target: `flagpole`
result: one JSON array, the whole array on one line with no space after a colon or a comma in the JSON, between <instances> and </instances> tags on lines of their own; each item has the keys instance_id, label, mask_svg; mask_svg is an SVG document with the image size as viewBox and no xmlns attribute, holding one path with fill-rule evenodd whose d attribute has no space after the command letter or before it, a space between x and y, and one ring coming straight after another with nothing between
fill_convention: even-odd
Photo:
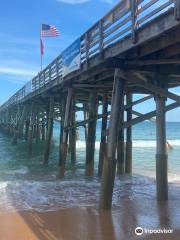
<instances>
[{"instance_id":1,"label":"flagpole","mask_svg":"<svg viewBox=\"0 0 180 240\"><path fill-rule=\"evenodd\" d=\"M41 68L41 72L42 70L42 64L43 60L42 47L42 38L41 33L42 29L42 25L41 23L40 36L40 62L41 66L40 64Z\"/></svg>"},{"instance_id":2,"label":"flagpole","mask_svg":"<svg viewBox=\"0 0 180 240\"><path fill-rule=\"evenodd\" d=\"M42 59L43 55L42 57L42 52L40 53L41 55L41 72L42 70ZM42 41L42 39L39 40Z\"/></svg>"}]
</instances>

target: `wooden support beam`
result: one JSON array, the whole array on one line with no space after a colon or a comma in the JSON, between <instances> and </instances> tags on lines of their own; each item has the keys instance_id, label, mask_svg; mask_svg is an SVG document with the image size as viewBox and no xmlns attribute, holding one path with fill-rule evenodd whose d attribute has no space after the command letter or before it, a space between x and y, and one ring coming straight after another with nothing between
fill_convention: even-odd
<instances>
[{"instance_id":1,"label":"wooden support beam","mask_svg":"<svg viewBox=\"0 0 180 240\"><path fill-rule=\"evenodd\" d=\"M45 124L45 115L43 110L42 114L42 118L41 129L41 137L42 141L45 141L46 132L44 131L46 131Z\"/></svg>"},{"instance_id":2,"label":"wooden support beam","mask_svg":"<svg viewBox=\"0 0 180 240\"><path fill-rule=\"evenodd\" d=\"M102 117L103 115L102 119L101 132L101 138L99 154L99 159L98 172L98 176L101 177L102 175L103 166L104 158L106 154L106 143L107 145L106 138L107 121L108 115L107 116L108 108L108 98L107 94L104 94L102 102Z\"/></svg>"},{"instance_id":3,"label":"wooden support beam","mask_svg":"<svg viewBox=\"0 0 180 240\"><path fill-rule=\"evenodd\" d=\"M129 68L131 65L140 66L157 65L163 65L176 64L180 64L180 60L178 59L158 59L156 60L142 60L130 61L126 61L125 64L126 66L127 64Z\"/></svg>"},{"instance_id":4,"label":"wooden support beam","mask_svg":"<svg viewBox=\"0 0 180 240\"><path fill-rule=\"evenodd\" d=\"M48 126L47 137L45 146L44 159L44 164L48 164L50 152L51 144L52 137L53 131L53 125L54 109L54 98L55 97L51 96L49 102L49 111L48 122Z\"/></svg>"},{"instance_id":5,"label":"wooden support beam","mask_svg":"<svg viewBox=\"0 0 180 240\"><path fill-rule=\"evenodd\" d=\"M71 157L71 163L73 167L75 167L76 159L76 128L71 128L69 132L69 149ZM75 102L73 99L72 103L70 116L71 118L71 124L74 125L76 124L76 117L75 106Z\"/></svg>"},{"instance_id":6,"label":"wooden support beam","mask_svg":"<svg viewBox=\"0 0 180 240\"><path fill-rule=\"evenodd\" d=\"M98 108L98 101L96 92L91 92L89 98L89 118L93 120L92 121L88 123L88 132L87 136L86 155L86 176L92 176L94 171L94 158L95 150L96 132L96 127Z\"/></svg>"},{"instance_id":7,"label":"wooden support beam","mask_svg":"<svg viewBox=\"0 0 180 240\"><path fill-rule=\"evenodd\" d=\"M23 108L20 118L15 128L14 135L12 140L12 144L15 145L17 144L17 141L21 134L23 129L23 126L26 115L27 110L25 109L27 108L24 104Z\"/></svg>"},{"instance_id":8,"label":"wooden support beam","mask_svg":"<svg viewBox=\"0 0 180 240\"><path fill-rule=\"evenodd\" d=\"M13 137L11 143L13 145L17 145L18 135L18 125L19 121L18 117L19 119L20 110L20 106L18 106L17 111L15 114L15 117L12 131L13 133Z\"/></svg>"},{"instance_id":9,"label":"wooden support beam","mask_svg":"<svg viewBox=\"0 0 180 240\"><path fill-rule=\"evenodd\" d=\"M61 153L62 154L61 148L62 146L63 141L62 143L63 137L64 124L65 110L66 100L64 96L61 100L60 111L60 118L61 116L60 125L60 131L59 146L59 167L60 167L62 163L61 164L62 157Z\"/></svg>"},{"instance_id":10,"label":"wooden support beam","mask_svg":"<svg viewBox=\"0 0 180 240\"><path fill-rule=\"evenodd\" d=\"M88 127L86 123L88 123L88 116L89 118L88 113L88 105L85 103L83 103L83 108L84 116L84 120L85 124L83 124L85 133L85 137L86 147L87 145L87 139L88 131Z\"/></svg>"},{"instance_id":11,"label":"wooden support beam","mask_svg":"<svg viewBox=\"0 0 180 240\"><path fill-rule=\"evenodd\" d=\"M126 137L126 150L125 167L125 171L127 174L131 174L132 172L132 126L129 126L126 131L127 131L126 134L127 134ZM132 107L127 110L127 122L128 122L132 120ZM130 93L128 93L126 97L127 97L127 105L130 104L131 106L132 100L132 94Z\"/></svg>"},{"instance_id":12,"label":"wooden support beam","mask_svg":"<svg viewBox=\"0 0 180 240\"><path fill-rule=\"evenodd\" d=\"M27 117L25 124L25 140L27 143L28 139L28 135L30 123L30 119L28 118Z\"/></svg>"},{"instance_id":13,"label":"wooden support beam","mask_svg":"<svg viewBox=\"0 0 180 240\"><path fill-rule=\"evenodd\" d=\"M176 20L180 20L180 0L175 0L175 16Z\"/></svg>"},{"instance_id":14,"label":"wooden support beam","mask_svg":"<svg viewBox=\"0 0 180 240\"><path fill-rule=\"evenodd\" d=\"M142 116L143 116L145 115L141 113L134 110L132 110L132 114L139 117ZM147 120L150 120L148 121L154 122L157 120L155 118L151 118Z\"/></svg>"},{"instance_id":15,"label":"wooden support beam","mask_svg":"<svg viewBox=\"0 0 180 240\"><path fill-rule=\"evenodd\" d=\"M122 110L122 113L120 117L119 126L118 140L117 147L117 174L120 175L125 173L125 154L124 150L125 146L124 141L124 129L122 128L124 121L124 110ZM124 99L123 101L123 106L124 104Z\"/></svg>"},{"instance_id":16,"label":"wooden support beam","mask_svg":"<svg viewBox=\"0 0 180 240\"><path fill-rule=\"evenodd\" d=\"M104 160L101 188L100 203L100 208L103 209L111 209L113 191L115 175L116 167L116 157L115 159L116 152L118 133L119 119L122 114L122 110L124 91L124 80L122 80L119 73L120 73L118 69L115 70L114 80L113 93L112 104L110 121L109 126L109 133L107 145L107 155Z\"/></svg>"},{"instance_id":17,"label":"wooden support beam","mask_svg":"<svg viewBox=\"0 0 180 240\"><path fill-rule=\"evenodd\" d=\"M112 88L112 85L97 84L73 84L73 87L76 88L97 88L95 89L100 88L102 89L103 87L103 89L108 88L106 89Z\"/></svg>"},{"instance_id":18,"label":"wooden support beam","mask_svg":"<svg viewBox=\"0 0 180 240\"><path fill-rule=\"evenodd\" d=\"M166 201L168 198L168 189L167 164L167 160L166 141L166 130L165 111L165 103L166 99L159 96L156 96L155 101L156 99L156 135L157 141L156 160L156 175L157 193L157 197L158 201Z\"/></svg>"},{"instance_id":19,"label":"wooden support beam","mask_svg":"<svg viewBox=\"0 0 180 240\"><path fill-rule=\"evenodd\" d=\"M141 99L135 101L130 104L124 106L123 109L123 110L127 110L128 108L132 108L131 107L143 102L153 98L153 97L154 96L151 95L147 96ZM94 121L92 120L94 119L90 119L89 116L88 117L86 112L86 117L84 121L77 122L74 126L68 126L68 129L70 129L74 127L85 126L89 123L88 122ZM97 119L100 119L103 118L106 114L107 116L110 115L111 111L109 111L105 114L101 114L97 115Z\"/></svg>"},{"instance_id":20,"label":"wooden support beam","mask_svg":"<svg viewBox=\"0 0 180 240\"><path fill-rule=\"evenodd\" d=\"M136 33L137 29L137 7L138 5L137 0L130 0L131 12L131 23L132 21L131 26L132 26L131 29L132 34L131 32L132 43L133 42L135 44L137 40L137 35L136 37L137 31Z\"/></svg>"},{"instance_id":21,"label":"wooden support beam","mask_svg":"<svg viewBox=\"0 0 180 240\"><path fill-rule=\"evenodd\" d=\"M32 149L33 137L33 132L34 116L34 102L31 103L30 116L30 123L28 135L28 139L27 143L28 147L28 153L31 157L32 153Z\"/></svg>"},{"instance_id":22,"label":"wooden support beam","mask_svg":"<svg viewBox=\"0 0 180 240\"><path fill-rule=\"evenodd\" d=\"M39 127L40 121L40 116L39 109L40 111L39 106L37 106L36 113L36 121L35 125L36 123L35 130L36 134L35 135L36 139L36 143L38 143L40 140L40 125Z\"/></svg>"},{"instance_id":23,"label":"wooden support beam","mask_svg":"<svg viewBox=\"0 0 180 240\"><path fill-rule=\"evenodd\" d=\"M68 93L66 103L65 114L64 123L64 127L62 137L62 142L60 147L61 151L61 153L59 161L59 174L60 178L63 178L65 173L65 167L67 155L68 143L67 145L68 137L68 130L66 129L69 124L70 118L69 120L70 114L71 105L74 91L72 88L68 88Z\"/></svg>"},{"instance_id":24,"label":"wooden support beam","mask_svg":"<svg viewBox=\"0 0 180 240\"><path fill-rule=\"evenodd\" d=\"M177 95L166 90L151 83L147 82L145 82L144 76L143 76L139 74L133 74L132 72L128 72L124 73L122 70L121 75L122 73L122 78L127 80L130 79L131 79L132 82L136 83L137 86L141 86L141 87L150 91L151 93L160 95L161 96L169 98L175 101L180 103L180 96Z\"/></svg>"},{"instance_id":25,"label":"wooden support beam","mask_svg":"<svg viewBox=\"0 0 180 240\"><path fill-rule=\"evenodd\" d=\"M143 114L140 116L131 120L131 121L126 122L123 124L123 128L129 128L127 127L132 126L140 123L146 120L152 119L152 118L156 116L156 111L153 111L146 114ZM180 107L180 104L176 102L174 103L173 103L165 107L165 110L166 112L174 109L178 107Z\"/></svg>"}]
</instances>

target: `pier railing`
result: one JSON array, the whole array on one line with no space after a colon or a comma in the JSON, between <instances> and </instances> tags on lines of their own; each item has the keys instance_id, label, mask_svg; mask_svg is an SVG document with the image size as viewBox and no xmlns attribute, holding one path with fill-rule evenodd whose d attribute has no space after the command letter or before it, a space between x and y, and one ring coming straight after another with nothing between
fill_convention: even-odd
<instances>
[{"instance_id":1,"label":"pier railing","mask_svg":"<svg viewBox=\"0 0 180 240\"><path fill-rule=\"evenodd\" d=\"M174 8L175 18L179 20L180 18L180 0L121 0L114 8L95 24L85 33L80 37L81 43L80 53L81 57L81 65L87 62L92 56L103 53L104 49L117 42L123 39L128 36L132 36L133 43L137 43L138 39L136 38L136 34L138 30L143 26L171 8ZM60 54L56 59L22 88L18 91L6 102L0 107L0 111L1 110L13 104L16 104L23 100L26 96L33 92L42 88L49 84L54 80L58 78L62 81L63 80L62 69L62 55Z\"/></svg>"}]
</instances>

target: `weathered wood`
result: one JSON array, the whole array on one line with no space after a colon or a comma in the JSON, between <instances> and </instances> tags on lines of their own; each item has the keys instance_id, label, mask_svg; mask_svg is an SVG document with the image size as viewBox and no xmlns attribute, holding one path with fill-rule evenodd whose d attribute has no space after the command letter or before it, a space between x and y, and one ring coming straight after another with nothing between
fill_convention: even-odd
<instances>
[{"instance_id":1,"label":"weathered wood","mask_svg":"<svg viewBox=\"0 0 180 240\"><path fill-rule=\"evenodd\" d=\"M178 20L180 20L180 0L175 0L175 18Z\"/></svg>"},{"instance_id":2,"label":"weathered wood","mask_svg":"<svg viewBox=\"0 0 180 240\"><path fill-rule=\"evenodd\" d=\"M155 101L156 99L156 135L157 141L156 160L156 174L157 194L157 199L160 201L164 201L168 199L168 188L167 169L167 161L166 142L166 131L165 112L165 98L160 97L156 95Z\"/></svg>"},{"instance_id":3,"label":"weathered wood","mask_svg":"<svg viewBox=\"0 0 180 240\"><path fill-rule=\"evenodd\" d=\"M146 60L142 60L130 61L125 61L125 65L131 66L132 65L141 66L156 65L165 65L180 64L180 60L178 59L161 59L153 60L155 59L151 60L152 59L148 60L150 59Z\"/></svg>"},{"instance_id":4,"label":"weathered wood","mask_svg":"<svg viewBox=\"0 0 180 240\"><path fill-rule=\"evenodd\" d=\"M42 119L41 128L41 135L42 141L45 141L46 132L45 131L45 116L43 111L42 115Z\"/></svg>"},{"instance_id":5,"label":"weathered wood","mask_svg":"<svg viewBox=\"0 0 180 240\"><path fill-rule=\"evenodd\" d=\"M125 172L125 154L124 150L125 146L124 141L124 129L122 128L124 121L124 110L122 110L122 113L120 117L119 126L120 124L119 129L118 137L117 148L117 173L118 175L126 173ZM122 105L124 105L124 100L123 103Z\"/></svg>"},{"instance_id":6,"label":"weathered wood","mask_svg":"<svg viewBox=\"0 0 180 240\"><path fill-rule=\"evenodd\" d=\"M62 142L60 147L61 153L59 161L59 177L62 178L64 177L65 171L65 167L67 155L68 143L67 145L68 137L68 130L65 130L65 129L69 124L70 118L69 120L70 114L71 105L74 91L72 88L68 88L68 93L66 103L65 115L64 122L64 127L62 137Z\"/></svg>"},{"instance_id":7,"label":"weathered wood","mask_svg":"<svg viewBox=\"0 0 180 240\"><path fill-rule=\"evenodd\" d=\"M131 27L132 41L134 43L136 43L137 39L136 33L137 29L137 0L130 0L131 10L131 23L132 21L131 25L132 23Z\"/></svg>"},{"instance_id":8,"label":"weathered wood","mask_svg":"<svg viewBox=\"0 0 180 240\"><path fill-rule=\"evenodd\" d=\"M92 176L94 171L94 158L95 150L96 132L96 121L98 110L98 104L97 93L95 92L91 92L89 98L89 117L94 120L88 123L88 132L87 137L86 154L86 176Z\"/></svg>"},{"instance_id":9,"label":"weathered wood","mask_svg":"<svg viewBox=\"0 0 180 240\"><path fill-rule=\"evenodd\" d=\"M28 139L27 143L28 153L31 157L32 153L32 149L33 137L33 132L34 116L34 102L31 103L30 118L30 123L28 135Z\"/></svg>"},{"instance_id":10,"label":"weathered wood","mask_svg":"<svg viewBox=\"0 0 180 240\"><path fill-rule=\"evenodd\" d=\"M71 163L74 167L75 166L76 160L76 141L77 137L76 128L71 128L69 132L69 150L71 157ZM75 125L76 119L75 105L75 101L72 101L71 112L70 116L71 118L71 124L74 125Z\"/></svg>"},{"instance_id":11,"label":"weathered wood","mask_svg":"<svg viewBox=\"0 0 180 240\"><path fill-rule=\"evenodd\" d=\"M87 139L88 131L88 127L86 123L88 123L88 116L89 118L88 113L88 106L85 102L83 105L84 120L84 123L86 124L83 124L85 133L85 137L86 147L87 145Z\"/></svg>"},{"instance_id":12,"label":"weathered wood","mask_svg":"<svg viewBox=\"0 0 180 240\"><path fill-rule=\"evenodd\" d=\"M17 145L18 135L18 126L19 120L18 122L19 118L18 120L20 112L20 106L18 106L14 121L13 128L12 127L13 137L11 143L13 145Z\"/></svg>"},{"instance_id":13,"label":"weathered wood","mask_svg":"<svg viewBox=\"0 0 180 240\"><path fill-rule=\"evenodd\" d=\"M143 121L151 119L156 116L156 111L151 111L153 112L150 112L146 114L142 114L142 115L138 117L133 119L130 121L124 123L123 128L128 128L129 126L133 126L133 125L143 122ZM180 107L180 104L176 102L174 103L173 103L165 107L165 110L166 112L174 109L178 107Z\"/></svg>"},{"instance_id":14,"label":"weathered wood","mask_svg":"<svg viewBox=\"0 0 180 240\"><path fill-rule=\"evenodd\" d=\"M125 172L129 174L132 173L132 126L130 126L127 128L126 137L126 151L125 168ZM127 122L131 121L132 119L132 108L129 108L127 111ZM132 95L133 94L129 93L127 95L127 104L131 104L132 102Z\"/></svg>"},{"instance_id":15,"label":"weathered wood","mask_svg":"<svg viewBox=\"0 0 180 240\"><path fill-rule=\"evenodd\" d=\"M40 125L39 127L40 121L39 123L40 119L39 108L37 105L36 118L36 122L35 131L36 131L35 135L36 139L36 143L38 143L40 140Z\"/></svg>"},{"instance_id":16,"label":"weathered wood","mask_svg":"<svg viewBox=\"0 0 180 240\"><path fill-rule=\"evenodd\" d=\"M108 99L107 94L104 94L102 102L102 117L103 115L102 119L101 132L101 138L99 154L99 159L98 172L98 176L101 177L102 173L104 158L104 157L106 154L106 135L107 123L107 119L108 103Z\"/></svg>"},{"instance_id":17,"label":"weathered wood","mask_svg":"<svg viewBox=\"0 0 180 240\"><path fill-rule=\"evenodd\" d=\"M25 140L27 143L28 139L28 135L30 123L30 119L28 118L27 117L25 124Z\"/></svg>"},{"instance_id":18,"label":"weathered wood","mask_svg":"<svg viewBox=\"0 0 180 240\"><path fill-rule=\"evenodd\" d=\"M118 135L118 131L117 131L119 123L119 119L122 113L122 109L124 90L124 80L121 79L119 75L119 71L120 70L116 69L114 78L113 95L112 102L111 115L109 129L109 133L107 145L107 155L104 160L101 189L100 206L101 209L111 209L113 191L115 175L116 167L116 161L115 157L117 142Z\"/></svg>"},{"instance_id":19,"label":"weathered wood","mask_svg":"<svg viewBox=\"0 0 180 240\"><path fill-rule=\"evenodd\" d=\"M139 75L135 73L135 74L132 72L127 72L125 73L121 72L122 74L122 78L127 80L129 79L137 85L142 87L143 88L148 90L152 93L161 95L161 96L169 98L180 103L180 96L177 95L166 90L162 89L162 88L148 82L145 82L146 78L145 80L144 77L139 74ZM164 77L165 79L165 76Z\"/></svg>"},{"instance_id":20,"label":"weathered wood","mask_svg":"<svg viewBox=\"0 0 180 240\"><path fill-rule=\"evenodd\" d=\"M60 167L62 163L61 164L62 157L62 153L61 149L62 145L63 141L62 143L63 138L64 122L65 112L65 108L66 100L64 96L63 97L61 100L60 111L60 118L61 116L60 125L60 129L59 144L59 167Z\"/></svg>"},{"instance_id":21,"label":"weathered wood","mask_svg":"<svg viewBox=\"0 0 180 240\"><path fill-rule=\"evenodd\" d=\"M26 105L24 105L20 118L16 126L14 131L14 135L12 140L12 144L15 145L17 144L17 141L20 136L22 136L22 135L24 120L25 119L27 110L26 109Z\"/></svg>"},{"instance_id":22,"label":"weathered wood","mask_svg":"<svg viewBox=\"0 0 180 240\"><path fill-rule=\"evenodd\" d=\"M46 141L44 155L44 164L48 164L50 152L51 144L53 129L53 124L54 108L54 98L55 97L51 96L49 102L49 109L48 124L47 138Z\"/></svg>"}]
</instances>

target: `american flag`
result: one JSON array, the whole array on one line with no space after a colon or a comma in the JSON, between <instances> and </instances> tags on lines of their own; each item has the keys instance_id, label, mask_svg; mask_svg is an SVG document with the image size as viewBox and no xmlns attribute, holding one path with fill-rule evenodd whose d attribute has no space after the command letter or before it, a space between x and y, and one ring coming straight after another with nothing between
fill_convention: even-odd
<instances>
[{"instance_id":1,"label":"american flag","mask_svg":"<svg viewBox=\"0 0 180 240\"><path fill-rule=\"evenodd\" d=\"M59 32L55 26L44 24L42 24L41 35L41 37L55 37L59 36Z\"/></svg>"}]
</instances>

